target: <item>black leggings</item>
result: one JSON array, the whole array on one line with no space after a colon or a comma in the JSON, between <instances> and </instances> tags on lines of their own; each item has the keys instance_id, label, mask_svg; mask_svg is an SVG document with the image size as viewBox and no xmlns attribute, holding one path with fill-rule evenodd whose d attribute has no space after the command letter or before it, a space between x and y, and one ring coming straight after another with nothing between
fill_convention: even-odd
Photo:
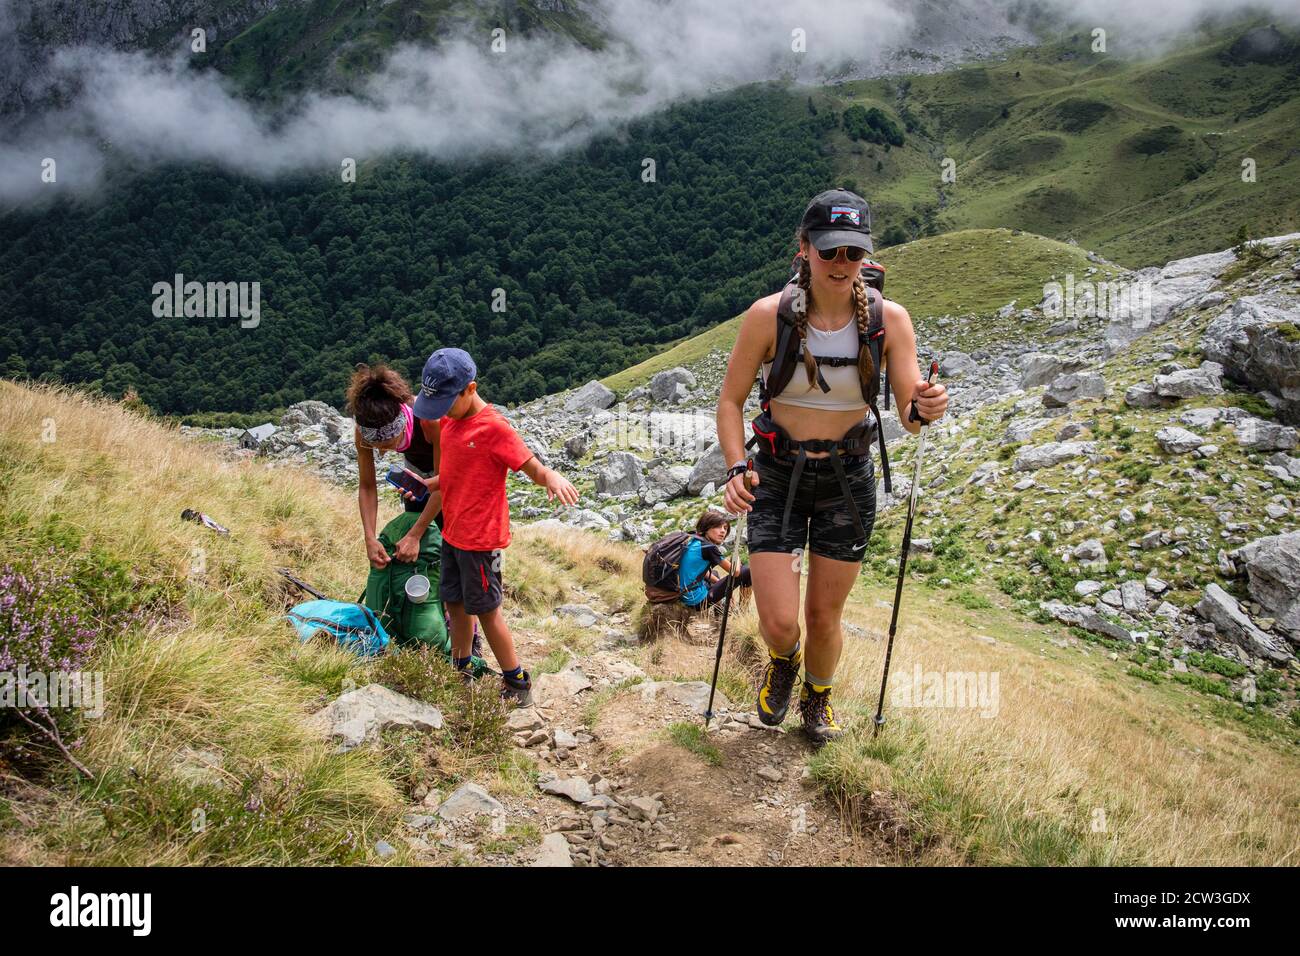
<instances>
[{"instance_id":1,"label":"black leggings","mask_svg":"<svg viewBox=\"0 0 1300 956\"><path fill-rule=\"evenodd\" d=\"M728 588L734 577L728 573L722 578L712 584L707 597L703 604L707 607L711 607L721 602L726 596ZM739 583L735 586L742 587L752 587L751 571L747 564L742 564L739 574L735 576Z\"/></svg>"}]
</instances>

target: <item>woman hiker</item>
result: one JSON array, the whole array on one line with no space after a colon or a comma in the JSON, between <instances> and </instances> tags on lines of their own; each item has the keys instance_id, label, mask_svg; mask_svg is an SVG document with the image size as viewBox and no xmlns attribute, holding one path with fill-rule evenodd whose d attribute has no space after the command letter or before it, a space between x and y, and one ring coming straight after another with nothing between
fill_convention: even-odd
<instances>
[{"instance_id":1,"label":"woman hiker","mask_svg":"<svg viewBox=\"0 0 1300 956\"><path fill-rule=\"evenodd\" d=\"M730 562L722 555L721 547L730 531L731 517L711 507L703 513L697 522L695 533L698 537L691 540L683 551L679 570L680 600L685 606L696 609L713 608L722 601L733 578ZM740 588L751 588L751 573L748 565L742 565L735 577ZM715 579L712 572L715 567L720 567L724 575Z\"/></svg>"},{"instance_id":2,"label":"woman hiker","mask_svg":"<svg viewBox=\"0 0 1300 956\"><path fill-rule=\"evenodd\" d=\"M927 383L919 373L914 329L908 311L863 283L859 263L872 248L869 204L853 192L835 188L817 195L806 208L796 236L800 254L799 276L780 292L758 300L747 311L729 361L717 411L717 433L730 470L724 496L727 511L749 513L748 544L760 634L770 653L756 701L760 720L769 727L782 724L801 665L805 671L799 706L805 733L818 746L842 734L831 707L831 691L842 646L841 613L858 573L875 517L875 474L870 451L880 423L871 417L883 364L905 428L914 434L922 427L904 408L929 423L943 416L949 403L944 385ZM759 368L762 413L753 423L758 450L747 490L743 408ZM803 641L799 630L800 569L805 549L809 550ZM774 371L779 341L783 358Z\"/></svg>"},{"instance_id":3,"label":"woman hiker","mask_svg":"<svg viewBox=\"0 0 1300 956\"><path fill-rule=\"evenodd\" d=\"M360 365L353 375L347 393L347 410L356 423L355 441L358 467L358 498L368 558L373 568L384 568L391 559L377 536L378 491L374 452L401 452L409 468L424 478L436 473L439 423L415 418L411 405L414 398L406 381L398 372L383 365ZM404 510L421 512L420 517L407 535L399 541L392 558L402 562L413 561L419 550L419 543L425 531L440 515L441 495L434 492L422 505L403 499Z\"/></svg>"}]
</instances>

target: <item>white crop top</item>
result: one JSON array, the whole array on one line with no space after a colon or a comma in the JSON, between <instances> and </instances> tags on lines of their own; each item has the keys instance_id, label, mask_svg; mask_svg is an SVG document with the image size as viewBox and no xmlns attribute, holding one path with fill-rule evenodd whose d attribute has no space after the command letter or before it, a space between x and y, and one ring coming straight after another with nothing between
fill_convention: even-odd
<instances>
[{"instance_id":1,"label":"white crop top","mask_svg":"<svg viewBox=\"0 0 1300 956\"><path fill-rule=\"evenodd\" d=\"M808 383L803 364L800 360L794 368L792 376L781 394L772 398L772 402L794 406L839 411L866 409L867 405L863 397L859 370L856 363L841 366L821 365L820 371L831 390L824 393L816 382ZM814 356L839 356L857 359L859 351L859 338L856 318L851 318L847 324L836 330L826 332L808 324L806 347ZM773 362L767 360L762 367L763 382L766 386Z\"/></svg>"}]
</instances>

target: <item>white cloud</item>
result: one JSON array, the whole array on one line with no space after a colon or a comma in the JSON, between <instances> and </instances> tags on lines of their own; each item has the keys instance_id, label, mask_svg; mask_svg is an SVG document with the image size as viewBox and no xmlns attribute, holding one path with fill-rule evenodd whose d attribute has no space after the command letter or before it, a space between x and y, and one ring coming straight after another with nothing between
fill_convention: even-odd
<instances>
[{"instance_id":1,"label":"white cloud","mask_svg":"<svg viewBox=\"0 0 1300 956\"><path fill-rule=\"evenodd\" d=\"M208 161L242 173L269 177L293 169L336 169L344 156L362 161L400 149L442 158L518 155L521 150L554 153L629 118L652 112L673 101L780 75L811 83L848 70L855 76L879 70L890 51L917 42L954 51L1001 36L1027 36L1005 19L1008 4L985 0L965 0L959 10L932 0L709 0L600 0L597 11L612 42L596 52L550 36L508 37L504 55L490 51L490 35L461 33L436 48L402 45L359 96L308 94L274 117L240 98L219 74L189 70L183 55L170 60L85 46L58 51L50 65L52 80L81 90L70 106L26 123L18 140L0 144L0 202L22 202L53 191L39 182L40 158L52 155L59 163L59 188L93 188L103 175L102 142L137 162ZM1124 48L1124 35L1154 36L1156 26L1185 29L1205 9L1222 9L1222 4L1160 0L1144 5L1116 0L1051 1L1080 22L1115 23L1112 45ZM792 30L806 30L806 55L791 51Z\"/></svg>"}]
</instances>

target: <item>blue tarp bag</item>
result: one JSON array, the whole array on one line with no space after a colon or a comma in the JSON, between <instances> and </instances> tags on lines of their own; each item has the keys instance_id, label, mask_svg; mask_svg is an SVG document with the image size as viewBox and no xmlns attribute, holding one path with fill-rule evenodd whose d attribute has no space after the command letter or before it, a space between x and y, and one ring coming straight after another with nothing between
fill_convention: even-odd
<instances>
[{"instance_id":1,"label":"blue tarp bag","mask_svg":"<svg viewBox=\"0 0 1300 956\"><path fill-rule=\"evenodd\" d=\"M304 642L324 631L333 636L339 645L352 650L360 656L367 657L379 655L386 650L390 642L389 636L373 611L363 605L331 600L312 600L295 606L287 611L287 617Z\"/></svg>"}]
</instances>

